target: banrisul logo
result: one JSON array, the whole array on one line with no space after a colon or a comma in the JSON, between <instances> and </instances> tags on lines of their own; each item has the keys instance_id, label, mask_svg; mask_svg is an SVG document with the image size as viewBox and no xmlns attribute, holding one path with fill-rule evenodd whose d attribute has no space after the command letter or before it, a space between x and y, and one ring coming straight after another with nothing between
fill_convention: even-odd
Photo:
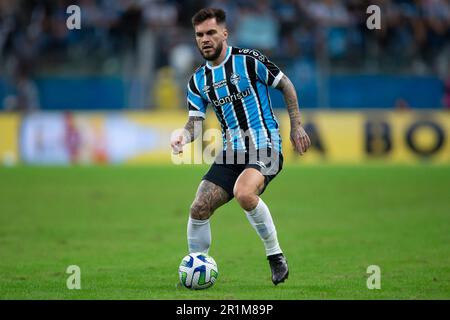
<instances>
[{"instance_id":1,"label":"banrisul logo","mask_svg":"<svg viewBox=\"0 0 450 320\"><path fill-rule=\"evenodd\" d=\"M240 76L238 74L234 73L230 76L230 81L233 85L237 86L240 80Z\"/></svg>"},{"instance_id":2,"label":"banrisul logo","mask_svg":"<svg viewBox=\"0 0 450 320\"><path fill-rule=\"evenodd\" d=\"M212 102L216 107L221 106L222 106L227 103L231 103L235 101L240 100L250 95L251 93L251 89L249 88L248 87L245 91L239 92L225 97L220 99L214 100Z\"/></svg>"}]
</instances>

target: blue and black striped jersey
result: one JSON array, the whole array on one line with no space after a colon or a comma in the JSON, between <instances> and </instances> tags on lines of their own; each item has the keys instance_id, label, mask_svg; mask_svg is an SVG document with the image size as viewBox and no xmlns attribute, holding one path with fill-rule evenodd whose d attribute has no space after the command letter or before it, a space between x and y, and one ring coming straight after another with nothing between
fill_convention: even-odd
<instances>
[{"instance_id":1,"label":"blue and black striped jersey","mask_svg":"<svg viewBox=\"0 0 450 320\"><path fill-rule=\"evenodd\" d=\"M205 117L206 110L208 103L212 106L221 125L225 151L230 146L237 151L248 151L252 144L258 150L262 148L271 148L281 152L281 139L277 120L273 112L269 92L269 86L275 88L283 76L281 70L257 50L228 47L226 56L223 62L217 66L211 66L208 62L197 69L190 79L187 86L187 103L189 110L189 116Z\"/></svg>"}]
</instances>

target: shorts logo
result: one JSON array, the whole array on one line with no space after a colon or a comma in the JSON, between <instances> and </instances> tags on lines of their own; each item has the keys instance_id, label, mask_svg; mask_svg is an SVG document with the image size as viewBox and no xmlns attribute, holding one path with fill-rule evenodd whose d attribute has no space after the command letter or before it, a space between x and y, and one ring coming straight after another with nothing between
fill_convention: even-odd
<instances>
[{"instance_id":1,"label":"shorts logo","mask_svg":"<svg viewBox=\"0 0 450 320\"><path fill-rule=\"evenodd\" d=\"M267 168L265 164L261 161L257 161L256 164L257 165L261 167L262 168L266 169Z\"/></svg>"},{"instance_id":2,"label":"shorts logo","mask_svg":"<svg viewBox=\"0 0 450 320\"><path fill-rule=\"evenodd\" d=\"M230 81L233 85L237 86L238 82L239 84L240 79L241 79L239 75L235 73L233 73L230 77Z\"/></svg>"}]
</instances>

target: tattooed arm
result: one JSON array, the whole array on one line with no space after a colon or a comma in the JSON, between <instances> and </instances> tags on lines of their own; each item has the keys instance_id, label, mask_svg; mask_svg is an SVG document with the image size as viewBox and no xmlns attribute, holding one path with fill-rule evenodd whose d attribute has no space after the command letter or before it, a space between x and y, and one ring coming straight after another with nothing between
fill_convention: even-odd
<instances>
[{"instance_id":1,"label":"tattooed arm","mask_svg":"<svg viewBox=\"0 0 450 320\"><path fill-rule=\"evenodd\" d=\"M174 154L182 153L183 146L194 141L200 135L202 126L203 118L201 117L189 117L189 119L184 128L184 129L177 130L172 134L171 141L171 146Z\"/></svg>"},{"instance_id":2,"label":"tattooed arm","mask_svg":"<svg viewBox=\"0 0 450 320\"><path fill-rule=\"evenodd\" d=\"M204 119L201 117L189 117L189 119L184 128L186 136L186 143L190 143L197 139L197 138L201 132L202 124Z\"/></svg>"},{"instance_id":3,"label":"tattooed arm","mask_svg":"<svg viewBox=\"0 0 450 320\"><path fill-rule=\"evenodd\" d=\"M305 131L302 126L301 118L296 91L294 86L290 80L285 74L277 85L277 89L281 91L287 106L287 108L289 115L291 127L290 138L295 150L302 155L305 153L311 144L309 137Z\"/></svg>"}]
</instances>

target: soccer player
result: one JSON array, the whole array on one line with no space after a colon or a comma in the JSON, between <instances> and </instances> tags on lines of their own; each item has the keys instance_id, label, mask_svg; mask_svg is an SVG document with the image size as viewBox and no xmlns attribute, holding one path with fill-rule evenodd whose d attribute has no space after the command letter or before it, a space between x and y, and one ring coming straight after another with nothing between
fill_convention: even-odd
<instances>
[{"instance_id":1,"label":"soccer player","mask_svg":"<svg viewBox=\"0 0 450 320\"><path fill-rule=\"evenodd\" d=\"M269 183L282 169L283 160L278 123L273 113L268 88L272 87L281 91L284 97L290 118L291 128L290 138L295 150L302 155L306 152L311 142L301 123L301 118L295 88L289 79L281 72L279 68L258 51L232 47L227 44L228 32L226 26L226 14L222 9L206 8L196 13L192 19L197 46L206 62L195 71L187 84L187 103L189 111L189 119L184 129L171 137L171 146L174 154L180 154L184 145L193 141L199 136L199 130L193 130L204 120L207 104L212 106L221 125L224 142L223 149L202 180L190 209L187 230L189 252L208 252L211 242L210 218L216 209L228 202L234 197L245 212L248 219L263 242L272 274L272 282L276 285L289 277L288 264L278 241L276 229L269 209L260 197Z\"/></svg>"}]
</instances>

